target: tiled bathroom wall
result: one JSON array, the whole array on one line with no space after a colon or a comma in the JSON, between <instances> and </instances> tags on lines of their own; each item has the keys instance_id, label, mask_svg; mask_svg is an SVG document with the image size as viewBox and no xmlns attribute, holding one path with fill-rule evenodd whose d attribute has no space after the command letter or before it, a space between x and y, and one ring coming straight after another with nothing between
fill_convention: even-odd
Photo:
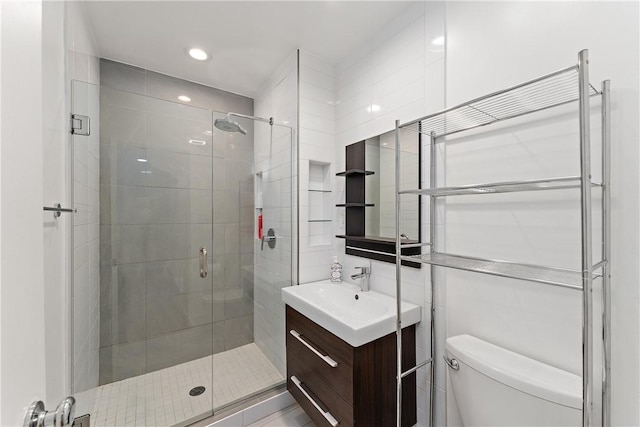
<instances>
[{"instance_id":1,"label":"tiled bathroom wall","mask_svg":"<svg viewBox=\"0 0 640 427\"><path fill-rule=\"evenodd\" d=\"M344 168L344 146L391 131L395 128L395 120L407 121L444 107L444 47L432 44L432 40L444 34L444 10L441 2L425 2L410 5L401 13L380 29L374 37L336 65L336 168ZM423 306L422 321L417 328L417 361L423 361L428 355L431 337L430 312L432 306L428 265L420 269L403 268L402 299ZM372 289L389 294L395 294L395 268L393 264L371 261L372 269L370 284ZM418 370L417 383L418 426L429 425L429 370L423 367ZM442 363L436 363L437 372L436 379L435 412L436 425L444 425L445 405L445 393L444 370ZM444 285L439 285L435 293L440 296L435 302L438 329L435 337L444 344ZM337 252L342 259L344 271L351 272L356 266L369 261L362 258L344 255L344 241L337 241ZM336 204L344 197L344 180L336 180ZM429 224L428 209L427 205L422 208L422 228L424 236ZM342 222L336 221L334 234L343 234ZM381 215L389 206L386 201L381 201ZM422 177L422 185L428 185L428 175ZM441 356L436 353L436 359L441 361Z\"/></svg>"},{"instance_id":2,"label":"tiled bathroom wall","mask_svg":"<svg viewBox=\"0 0 640 427\"><path fill-rule=\"evenodd\" d=\"M334 210L334 183L335 173L341 170L336 169L334 149L335 139L335 74L334 67L324 59L304 50L300 50L300 136L299 141L300 153L299 157L300 165L300 260L301 266L299 276L300 284L329 278L329 267L332 262L332 256L336 255L334 232L334 224L341 219ZM318 186L313 184L313 164L322 166L328 176L326 189L333 193L321 193L312 191ZM327 222L314 221L320 219ZM327 205L322 207L317 204Z\"/></svg>"},{"instance_id":3,"label":"tiled bathroom wall","mask_svg":"<svg viewBox=\"0 0 640 427\"><path fill-rule=\"evenodd\" d=\"M638 4L600 2L575 4L499 3L447 2L447 106L453 105L576 63L578 51L588 48L590 81L599 90L601 80L611 79L612 161L611 187L612 195L612 425L638 425L638 345L639 294L637 257L640 233L637 219L631 219L638 211L638 90ZM582 374L582 293L538 284L449 271L447 275L447 326L449 335L468 333L522 354L577 374ZM469 197L447 201L447 248L449 252L557 266L580 270L580 228L579 195L576 190L491 196L482 203L470 203ZM447 150L447 184L452 185L579 174L577 106L569 105L502 128L496 127L464 142L455 141ZM593 181L600 181L600 99L595 97L591 99L591 132ZM594 425L599 425L599 376L600 340L594 337ZM600 260L600 212L598 191L594 191L593 234L593 262ZM599 335L601 280L594 280L594 336ZM595 22L615 25L616 32L595 30Z\"/></svg>"},{"instance_id":4,"label":"tiled bathroom wall","mask_svg":"<svg viewBox=\"0 0 640 427\"><path fill-rule=\"evenodd\" d=\"M325 161L331 165L333 181L332 205L344 202L344 180L333 176L344 168L344 150L347 145L392 131L396 119L409 120L444 107L444 47L431 44L431 40L444 34L444 11L441 3L429 2L408 5L407 9L380 29L373 38L332 67L320 58L310 54L301 56L301 94L300 98L301 120L300 128L301 214L300 282L327 278L332 255L337 255L342 263L345 279L359 265L370 260L344 255L344 241L333 238L332 245L322 248L304 247L304 172L306 159ZM417 329L418 360L426 359L430 343L430 290L428 280L429 268L403 270L403 299L423 306L423 320ZM395 294L395 265L371 260L372 267L371 288L389 294ZM422 367L418 372L418 425L428 425L429 398L428 370ZM442 426L444 422L444 369L439 366L436 400L436 418ZM344 234L344 208L334 208L331 235ZM444 325L444 309L437 310L440 325ZM428 223L428 212L423 209L423 231ZM327 147L327 141L335 140L335 148ZM309 144L308 155L304 155L306 140ZM334 123L322 123L334 117ZM444 329L438 335L444 338ZM388 200L384 204L388 209ZM439 303L444 304L443 297Z\"/></svg>"},{"instance_id":5,"label":"tiled bathroom wall","mask_svg":"<svg viewBox=\"0 0 640 427\"><path fill-rule=\"evenodd\" d=\"M621 31L638 41L633 19L624 19L622 15L637 16L637 5L620 5L614 8L585 4L578 10L556 4L555 16L564 17L548 23L548 9L532 4L522 7L508 4L476 5L471 13L469 3L448 4L427 2L413 5L381 29L375 37L335 66L336 155L335 168L339 170L344 160L344 146L391 130L396 119L410 120L445 108L445 87L449 106L570 64L580 49L590 48L592 82L608 77L619 82L619 108L637 112L637 104L628 93L637 94L637 82L629 79L637 69L625 65L631 50L614 51L611 38L593 31L589 20L575 21L570 32L559 29L578 15L600 17L623 23ZM436 320L436 378L435 413L436 425L456 425L459 421L453 412L446 421L446 372L441 362L446 336L468 332L573 372L580 371L580 300L565 291L521 283L438 269L434 304ZM438 208L439 218L447 218L447 224L435 224L437 233L450 252L475 255L480 247L490 252L478 256L537 261L544 264L575 263L580 255L563 243L549 247L551 240L570 242L580 238L575 226L580 220L568 212L572 198L551 201L533 198L534 216L524 215L524 200L517 197L510 203L502 199L502 214L486 205L471 205L461 198ZM557 160L570 161L570 175L578 163L559 146L576 133L577 124L571 123L567 132L556 132L564 127L555 123L556 136L525 126L481 140L485 150L454 143L446 150L448 168L446 177L440 168L437 185L496 181L498 173L559 173ZM636 263L624 259L627 254L637 253L637 239L623 239L622 225L614 230L614 248L617 237L621 249L617 253L625 265L613 270L619 281L613 305L626 308L614 314L614 324L626 325L615 334L626 333L633 348L637 348L637 309L638 289L633 280ZM403 274L403 298L424 305L423 321L418 329L418 354L428 351L430 336L428 312L431 306L427 265L419 272L407 269ZM620 424L637 425L637 369L626 375L614 369L614 415ZM371 288L391 294L395 290L394 266L372 261ZM429 387L427 370L418 370L418 425L428 424ZM487 149L504 146L511 137L517 149L507 157L519 162L504 162L499 170L488 166L497 160ZM613 182L619 186L619 200L632 212L636 201L622 196L629 183L637 183L637 174L625 177L614 172ZM343 242L335 243L346 272L364 260L343 255ZM613 346L614 367L638 352ZM637 127L616 130L620 141L637 140ZM554 214L564 225L542 235L540 221L555 225ZM553 54L542 47L538 22L545 22L545 46L556 45ZM501 46L499 55L485 55L486 46ZM553 158L545 158L540 150L553 145ZM617 161L636 161L638 148L633 148L630 156ZM427 230L429 212L423 208L423 230ZM340 200L342 182L337 180L336 203ZM334 224L337 235L341 232L338 210ZM446 155L440 146L437 160L441 165ZM517 166L533 159L533 170ZM592 119L592 133L598 136L598 122ZM536 143L534 149L524 150L526 140ZM531 27L521 25L523 16L539 18L526 20ZM631 149L623 144L618 147L618 155ZM487 22L501 22L487 30ZM520 239L516 247L509 238ZM559 39L555 35L561 32L567 36ZM307 260L301 256L303 271ZM625 223L620 209L618 219ZM638 170L629 163L629 170Z\"/></svg>"},{"instance_id":6,"label":"tiled bathroom wall","mask_svg":"<svg viewBox=\"0 0 640 427\"><path fill-rule=\"evenodd\" d=\"M101 60L101 171L100 188L101 213L100 384L116 381L233 348L253 341L252 276L242 275L243 270L253 267L252 234L247 228L253 209L253 127L251 121L241 123L248 132L246 136L222 132L213 127L212 121L225 115L210 110L253 114L253 99L107 60ZM198 251L203 246L209 250L209 276L204 280L199 276ZM191 98L190 102L178 102L179 94Z\"/></svg>"}]
</instances>

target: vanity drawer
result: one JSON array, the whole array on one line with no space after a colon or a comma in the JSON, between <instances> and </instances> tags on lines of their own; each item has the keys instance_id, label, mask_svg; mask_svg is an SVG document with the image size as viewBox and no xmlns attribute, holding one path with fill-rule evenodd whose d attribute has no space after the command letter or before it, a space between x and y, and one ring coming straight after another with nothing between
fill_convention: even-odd
<instances>
[{"instance_id":1,"label":"vanity drawer","mask_svg":"<svg viewBox=\"0 0 640 427\"><path fill-rule=\"evenodd\" d=\"M332 425L322 413L326 411L335 419L340 427L353 426L353 407L344 400L331 389L328 385L313 374L309 374L309 369L304 364L304 362L298 360L293 362L288 362L287 381L287 389L306 412L312 419L317 426L324 426L331 427ZM300 388L304 390L306 394L302 392ZM319 406L319 410L314 404Z\"/></svg>"},{"instance_id":2,"label":"vanity drawer","mask_svg":"<svg viewBox=\"0 0 640 427\"><path fill-rule=\"evenodd\" d=\"M350 345L311 321L287 305L287 328L286 333L287 361L301 362L307 377L317 378L326 383L327 387L336 393L349 404L353 405L353 363L354 349Z\"/></svg>"},{"instance_id":3,"label":"vanity drawer","mask_svg":"<svg viewBox=\"0 0 640 427\"><path fill-rule=\"evenodd\" d=\"M396 366L397 348L395 331L358 347L352 346L287 305L286 309L287 387L289 391L318 426L331 426L396 427ZM410 427L416 423L416 372L402 379L402 427ZM402 329L402 341L403 371L416 365L416 353L415 324Z\"/></svg>"}]
</instances>

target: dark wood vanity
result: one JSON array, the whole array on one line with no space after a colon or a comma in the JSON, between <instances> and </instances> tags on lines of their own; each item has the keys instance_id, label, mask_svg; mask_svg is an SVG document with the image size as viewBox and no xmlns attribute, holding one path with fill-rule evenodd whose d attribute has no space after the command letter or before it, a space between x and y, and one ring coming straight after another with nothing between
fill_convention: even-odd
<instances>
[{"instance_id":1,"label":"dark wood vanity","mask_svg":"<svg viewBox=\"0 0 640 427\"><path fill-rule=\"evenodd\" d=\"M311 418L317 426L356 426L371 427L396 425L396 337L395 332L358 347L354 347L287 305L286 312L287 389ZM412 373L402 380L402 426L413 426L416 422L416 374ZM415 324L402 329L402 359L403 370L414 366L416 362L415 343ZM322 413L329 413L328 419ZM335 419L335 423L330 423L331 418Z\"/></svg>"}]
</instances>

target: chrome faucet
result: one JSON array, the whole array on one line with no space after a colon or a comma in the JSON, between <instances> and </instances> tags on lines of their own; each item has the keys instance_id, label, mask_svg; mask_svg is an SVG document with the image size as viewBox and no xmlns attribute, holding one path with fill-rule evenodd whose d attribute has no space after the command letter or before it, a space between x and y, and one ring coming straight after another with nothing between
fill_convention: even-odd
<instances>
[{"instance_id":1,"label":"chrome faucet","mask_svg":"<svg viewBox=\"0 0 640 427\"><path fill-rule=\"evenodd\" d=\"M361 279L360 283L360 287L362 292L369 292L369 279L371 272L370 267L364 266L354 267L361 270L361 272L357 274L351 275L351 279L355 280L356 279Z\"/></svg>"}]
</instances>

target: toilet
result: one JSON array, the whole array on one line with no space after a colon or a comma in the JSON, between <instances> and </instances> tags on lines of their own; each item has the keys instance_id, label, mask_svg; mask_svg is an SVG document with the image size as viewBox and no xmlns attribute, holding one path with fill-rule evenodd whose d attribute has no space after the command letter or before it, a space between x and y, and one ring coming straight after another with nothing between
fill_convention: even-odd
<instances>
[{"instance_id":1,"label":"toilet","mask_svg":"<svg viewBox=\"0 0 640 427\"><path fill-rule=\"evenodd\" d=\"M452 388L464 426L582 426L582 380L580 376L548 365L492 344L469 335L459 335L446 339L446 359Z\"/></svg>"}]
</instances>

